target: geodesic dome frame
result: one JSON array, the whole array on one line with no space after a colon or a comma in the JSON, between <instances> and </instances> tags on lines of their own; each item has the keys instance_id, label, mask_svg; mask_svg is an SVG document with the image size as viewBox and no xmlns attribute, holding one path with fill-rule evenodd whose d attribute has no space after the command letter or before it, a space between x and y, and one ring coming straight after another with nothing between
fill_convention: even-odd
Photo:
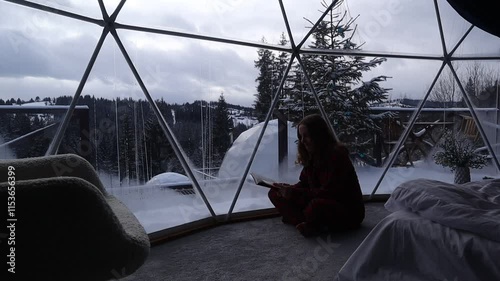
<instances>
[{"instance_id":1,"label":"geodesic dome frame","mask_svg":"<svg viewBox=\"0 0 500 281\"><path fill-rule=\"evenodd\" d=\"M212 216L216 216L188 162L187 157L175 135L153 99L136 66L132 60L117 31L119 29L149 33L167 36L187 38L233 45L264 49L290 53L290 59L277 89L276 94L284 87L285 81L293 62L297 62L303 67L302 55L359 56L419 60L431 60L441 62L441 66L420 104L416 109L395 149L397 152L409 135L411 129L442 72L447 67L451 72L478 128L480 134L493 158L495 166L500 170L500 164L475 111L474 107L463 86L452 64L455 61L486 60L495 61L500 60L500 55L484 56L459 56L455 52L475 27L473 23L450 52L444 39L445 35L441 22L438 1L433 1L440 35L443 53L439 55L427 55L348 50L322 50L305 47L307 41L318 25L331 10L337 5L339 1L332 1L303 38L296 42L288 20L286 5L282 0L278 1L288 37L290 41L290 46L280 46L186 32L117 23L117 18L122 8L126 4L126 0L121 0L113 13L108 12L102 0L98 1L103 19L97 19L36 3L18 0L6 0L4 1L93 24L102 27L102 33L94 50L63 121L59 127L46 155L56 154L61 143L64 133L67 129L71 117L99 53L107 36L111 34L134 76L144 95L150 104L166 137L170 143L182 166L199 194L202 198ZM229 220L267 126L279 101L279 95L275 94L261 131L250 158L246 164L244 173L238 184L236 193L227 215ZM328 120L327 115L319 99L316 90L311 81L309 75L305 72L305 78L318 105L320 113ZM372 192L372 197L375 193L395 159L396 155L393 155ZM465 6L466 1L453 1L449 0L450 4L462 5L462 15L469 7ZM486 23L477 23L486 30L491 30L491 26ZM334 131L332 125L329 120L330 129ZM482 19L473 16L468 18ZM489 18L489 14L484 16Z\"/></svg>"}]
</instances>

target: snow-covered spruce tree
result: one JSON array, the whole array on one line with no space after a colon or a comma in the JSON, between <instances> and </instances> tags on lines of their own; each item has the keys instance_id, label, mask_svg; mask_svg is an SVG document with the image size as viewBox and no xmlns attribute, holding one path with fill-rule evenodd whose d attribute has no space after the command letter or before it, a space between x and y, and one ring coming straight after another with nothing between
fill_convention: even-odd
<instances>
[{"instance_id":1,"label":"snow-covered spruce tree","mask_svg":"<svg viewBox=\"0 0 500 281\"><path fill-rule=\"evenodd\" d=\"M216 106L214 114L213 135L214 161L214 165L218 167L222 162L224 156L231 144L230 141L230 134L233 128L233 123L229 115L227 104L223 95L223 93L221 93Z\"/></svg>"},{"instance_id":2,"label":"snow-covered spruce tree","mask_svg":"<svg viewBox=\"0 0 500 281\"><path fill-rule=\"evenodd\" d=\"M268 112L275 94L276 94L279 88L279 85L282 79L289 61L289 54L286 52L280 52L278 53L264 49L258 49L258 59L255 63L255 67L259 69L259 77L255 80L258 82L256 98L254 105L255 110L258 120L263 122ZM289 96L289 90L287 87L283 87L279 92L280 98L282 100ZM288 44L288 40L283 32L277 45L284 46ZM262 42L267 42L263 38ZM282 106L278 105L278 109ZM289 83L285 83L286 86Z\"/></svg>"},{"instance_id":3,"label":"snow-covered spruce tree","mask_svg":"<svg viewBox=\"0 0 500 281\"><path fill-rule=\"evenodd\" d=\"M290 59L288 52L279 52L279 54L275 55L273 65L274 73L272 82L273 96L274 98L274 95L278 89ZM279 93L280 97L280 101L284 99L289 96L289 89L286 87L288 83L285 83L283 87ZM283 46L287 45L288 41L284 33L282 33L278 45ZM290 75L288 75L287 80L289 80ZM280 108L280 106L277 107Z\"/></svg>"},{"instance_id":4,"label":"snow-covered spruce tree","mask_svg":"<svg viewBox=\"0 0 500 281\"><path fill-rule=\"evenodd\" d=\"M290 71L288 80L290 83L290 88L292 88L288 90L288 96L284 98L282 103L280 103L280 108L286 108L288 116L291 121L299 122L306 114L310 113L311 108L308 106L315 103L313 96L310 93L309 87L306 80L304 72L299 64L295 62L292 66ZM307 111L305 108L305 105L308 105Z\"/></svg>"},{"instance_id":5,"label":"snow-covered spruce tree","mask_svg":"<svg viewBox=\"0 0 500 281\"><path fill-rule=\"evenodd\" d=\"M255 113L257 118L260 122L264 121L267 114L272 101L273 93L273 73L274 61L275 59L272 51L265 49L258 49L258 58L255 62L255 67L259 69L259 74L255 81L257 82L257 92L255 95L256 98L254 103ZM265 38L262 38L262 42L266 43Z\"/></svg>"},{"instance_id":6,"label":"snow-covered spruce tree","mask_svg":"<svg viewBox=\"0 0 500 281\"><path fill-rule=\"evenodd\" d=\"M369 112L370 104L380 102L386 99L388 89L382 88L379 83L386 80L387 76L377 76L368 81L362 81L363 72L368 71L384 62L386 58L374 58L366 62L364 57L355 56L303 55L303 60L308 74L323 106L340 140L348 145L352 151L365 152L371 141L374 133L380 130ZM317 27L313 34L313 41L309 48L324 49L358 50L361 48L351 40L356 31L355 19L348 19L346 13L338 14L333 11L341 4L341 0ZM302 89L293 89L289 104L292 112L296 112L293 117L295 123L305 115L312 113L318 113L316 102L309 87L295 83L294 87L302 87ZM323 1L322 5L326 8L327 4Z\"/></svg>"}]
</instances>

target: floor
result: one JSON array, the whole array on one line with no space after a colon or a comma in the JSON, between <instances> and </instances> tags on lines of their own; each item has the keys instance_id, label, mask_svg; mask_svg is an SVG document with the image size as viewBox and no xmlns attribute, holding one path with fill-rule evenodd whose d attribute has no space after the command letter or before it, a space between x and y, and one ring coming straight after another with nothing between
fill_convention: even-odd
<instances>
[{"instance_id":1,"label":"floor","mask_svg":"<svg viewBox=\"0 0 500 281\"><path fill-rule=\"evenodd\" d=\"M366 216L361 228L349 232L325 234L319 237L305 238L299 234L293 226L283 224L279 217L227 224L202 231L152 247L150 256L144 265L133 274L121 280L131 281L136 280L211 280L332 280L353 252L375 225L389 213L381 202L375 203L366 203Z\"/></svg>"}]
</instances>

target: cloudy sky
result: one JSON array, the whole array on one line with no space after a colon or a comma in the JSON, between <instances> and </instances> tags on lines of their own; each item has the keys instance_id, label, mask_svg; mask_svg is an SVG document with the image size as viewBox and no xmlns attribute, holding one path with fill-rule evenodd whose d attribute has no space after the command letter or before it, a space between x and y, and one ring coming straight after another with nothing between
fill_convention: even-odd
<instances>
[{"instance_id":1,"label":"cloudy sky","mask_svg":"<svg viewBox=\"0 0 500 281\"><path fill-rule=\"evenodd\" d=\"M54 97L62 95L74 95L80 81L102 31L100 26L6 2L0 2L0 98L17 98ZM258 73L254 66L258 54L255 48L131 31L122 29L117 31L153 99L161 98L172 103L192 102L197 99L216 100L222 91L229 103L251 106L256 92L255 79ZM264 36L269 44L276 44L282 32L286 31L278 1L261 0L245 1L241 0L153 1L128 0L117 19L119 23L228 38L245 41L259 42ZM356 43L364 43L362 50L374 52L442 55L442 49L432 0L376 0L345 1L337 11L357 18L358 31L353 38ZM112 36L108 35L82 93L109 98L143 98L143 94L124 59ZM370 73L365 73L363 79L367 80L376 75L392 76L383 86L392 89L390 97L422 97L440 67L439 61L388 59L388 61ZM299 42L308 31L309 24L304 18L314 21L321 15L322 6L319 0L283 0L295 41ZM457 51L457 55L500 55L500 39L475 28ZM439 0L447 48L451 49L470 26L443 0ZM98 19L102 18L97 1L56 0L50 1L37 0L33 2ZM110 15L119 1L104 1ZM485 63L498 70L498 60Z\"/></svg>"}]
</instances>

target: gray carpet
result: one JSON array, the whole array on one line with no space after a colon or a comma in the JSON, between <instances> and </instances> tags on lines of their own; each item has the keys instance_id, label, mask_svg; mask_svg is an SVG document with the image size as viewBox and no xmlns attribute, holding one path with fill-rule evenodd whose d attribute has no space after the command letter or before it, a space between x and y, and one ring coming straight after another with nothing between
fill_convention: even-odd
<instances>
[{"instance_id":1,"label":"gray carpet","mask_svg":"<svg viewBox=\"0 0 500 281\"><path fill-rule=\"evenodd\" d=\"M372 228L383 218L390 213L384 209L383 203L366 203L366 217L361 228L350 232L326 234L318 237L310 238L303 238L293 226L283 224L279 217L223 225L200 232L155 246L151 249L151 253L145 264L132 275L122 279L127 281L152 280L253 280L332 280L342 266Z\"/></svg>"}]
</instances>

